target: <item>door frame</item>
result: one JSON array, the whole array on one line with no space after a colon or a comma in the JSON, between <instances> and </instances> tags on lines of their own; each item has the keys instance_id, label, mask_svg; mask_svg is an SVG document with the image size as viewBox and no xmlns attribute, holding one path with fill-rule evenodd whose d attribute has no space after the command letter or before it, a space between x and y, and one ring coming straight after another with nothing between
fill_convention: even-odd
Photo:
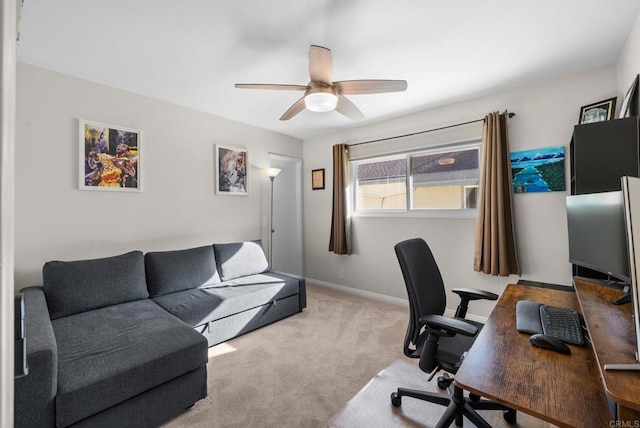
<instances>
[{"instance_id":1,"label":"door frame","mask_svg":"<svg viewBox=\"0 0 640 428\"><path fill-rule=\"evenodd\" d=\"M296 240L296 262L295 264L298 272L291 272L289 273L297 274L302 276L303 270L303 258L302 254L303 248L302 201L302 159L294 157L268 152L270 164L272 160L291 163L295 168L295 197L296 201L295 206ZM269 239L271 245L272 234L269 230ZM277 178L274 182L274 187L277 186ZM274 218L276 215L275 208L274 210Z\"/></svg>"},{"instance_id":2,"label":"door frame","mask_svg":"<svg viewBox=\"0 0 640 428\"><path fill-rule=\"evenodd\" d=\"M0 290L0 346L2 350L0 357L0 426L13 426L14 418L14 282L14 179L15 161L14 155L15 141L15 132L17 45L17 0L2 0L0 7L0 35L1 39L0 50L0 127Z\"/></svg>"}]
</instances>

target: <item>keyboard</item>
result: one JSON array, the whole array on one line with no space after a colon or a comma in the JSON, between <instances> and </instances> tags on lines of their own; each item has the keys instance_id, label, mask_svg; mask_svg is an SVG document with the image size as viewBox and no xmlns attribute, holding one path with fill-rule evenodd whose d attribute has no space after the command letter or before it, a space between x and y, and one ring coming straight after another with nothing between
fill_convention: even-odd
<instances>
[{"instance_id":1,"label":"keyboard","mask_svg":"<svg viewBox=\"0 0 640 428\"><path fill-rule=\"evenodd\" d=\"M584 345L584 340L580 318L578 312L572 309L545 305L540 305L540 320L542 325L543 333L547 335L555 337L565 342L580 345Z\"/></svg>"}]
</instances>

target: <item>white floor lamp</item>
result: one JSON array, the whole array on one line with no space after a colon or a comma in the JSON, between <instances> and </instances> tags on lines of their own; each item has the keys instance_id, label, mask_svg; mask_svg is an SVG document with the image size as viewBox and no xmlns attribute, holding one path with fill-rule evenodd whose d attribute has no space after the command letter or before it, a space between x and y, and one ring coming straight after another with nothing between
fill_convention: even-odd
<instances>
[{"instance_id":1,"label":"white floor lamp","mask_svg":"<svg viewBox=\"0 0 640 428\"><path fill-rule=\"evenodd\" d=\"M272 245L274 229L273 228L273 198L274 180L281 171L281 169L277 168L267 168L265 171L270 180L271 184L270 189L270 206L269 229L269 269L272 269L272 257L273 245Z\"/></svg>"}]
</instances>

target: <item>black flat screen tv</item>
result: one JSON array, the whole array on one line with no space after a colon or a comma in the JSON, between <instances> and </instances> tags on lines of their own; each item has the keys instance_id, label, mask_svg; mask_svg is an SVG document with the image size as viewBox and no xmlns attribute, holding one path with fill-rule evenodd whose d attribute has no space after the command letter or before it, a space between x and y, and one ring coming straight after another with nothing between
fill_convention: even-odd
<instances>
[{"instance_id":1,"label":"black flat screen tv","mask_svg":"<svg viewBox=\"0 0 640 428\"><path fill-rule=\"evenodd\" d=\"M566 196L566 201L569 248L569 261L575 265L587 268L605 275L607 285L617 285L623 288L628 287L631 283L624 200L622 191L607 192L575 195ZM602 283L602 279L594 278L583 278L591 282Z\"/></svg>"}]
</instances>

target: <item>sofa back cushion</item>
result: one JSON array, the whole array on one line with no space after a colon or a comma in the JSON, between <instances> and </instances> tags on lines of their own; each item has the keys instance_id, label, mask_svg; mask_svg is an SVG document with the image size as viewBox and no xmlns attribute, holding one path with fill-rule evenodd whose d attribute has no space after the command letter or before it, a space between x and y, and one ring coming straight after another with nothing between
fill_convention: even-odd
<instances>
[{"instance_id":1,"label":"sofa back cushion","mask_svg":"<svg viewBox=\"0 0 640 428\"><path fill-rule=\"evenodd\" d=\"M158 252L150 252L145 254L145 265L148 289L151 297L155 297L179 291L220 283L220 277L218 273L212 246L206 246L182 250Z\"/></svg>"},{"instance_id":2,"label":"sofa back cushion","mask_svg":"<svg viewBox=\"0 0 640 428\"><path fill-rule=\"evenodd\" d=\"M213 244L216 260L218 264L218 270L223 281L264 272L268 269L268 264L260 240L247 242L219 244Z\"/></svg>"},{"instance_id":3,"label":"sofa back cushion","mask_svg":"<svg viewBox=\"0 0 640 428\"><path fill-rule=\"evenodd\" d=\"M148 294L145 277L144 260L143 253L137 250L120 255L111 257L87 260L73 261L48 261L43 268L43 286L51 319L55 319L74 314L130 301L148 298Z\"/></svg>"}]
</instances>

